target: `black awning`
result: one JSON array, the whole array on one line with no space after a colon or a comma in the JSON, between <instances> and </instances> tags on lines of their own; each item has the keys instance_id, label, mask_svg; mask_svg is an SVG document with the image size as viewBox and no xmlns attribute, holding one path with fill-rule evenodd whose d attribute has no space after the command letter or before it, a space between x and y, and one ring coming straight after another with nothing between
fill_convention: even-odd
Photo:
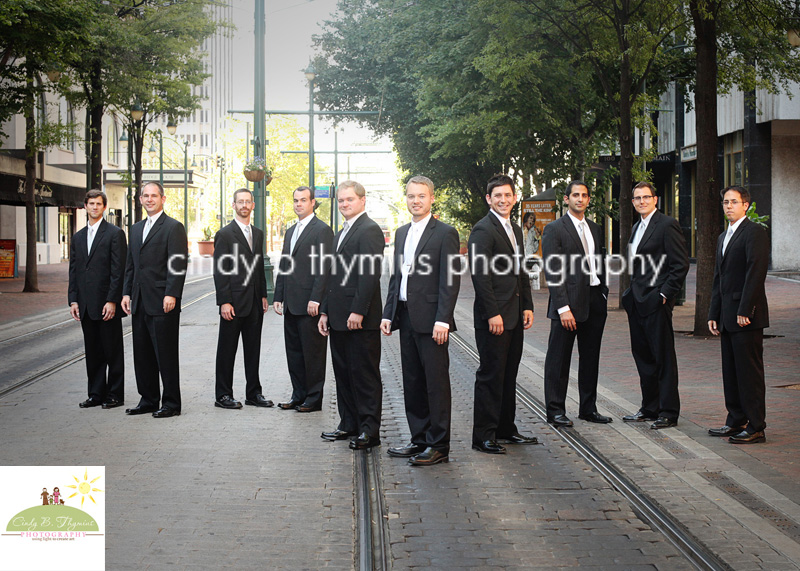
<instances>
[{"instance_id":1,"label":"black awning","mask_svg":"<svg viewBox=\"0 0 800 571\"><path fill-rule=\"evenodd\" d=\"M83 208L86 189L37 179L35 184L36 204L40 206L59 206L77 208ZM25 206L24 183L24 178L16 175L0 173L0 204L16 206Z\"/></svg>"}]
</instances>

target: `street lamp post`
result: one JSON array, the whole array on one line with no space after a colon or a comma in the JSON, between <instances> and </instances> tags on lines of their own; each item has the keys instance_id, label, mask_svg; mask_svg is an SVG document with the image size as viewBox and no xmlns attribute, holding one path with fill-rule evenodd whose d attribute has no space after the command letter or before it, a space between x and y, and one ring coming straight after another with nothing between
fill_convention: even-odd
<instances>
[{"instance_id":1,"label":"street lamp post","mask_svg":"<svg viewBox=\"0 0 800 571\"><path fill-rule=\"evenodd\" d=\"M184 226L188 234L188 143L188 138L183 142L184 160ZM161 131L157 130L154 135L159 143L159 181L163 188L164 167L163 156L163 137ZM168 123L167 128L170 135L174 135L178 126L171 120ZM151 158L155 158L156 151L153 144L149 151ZM168 140L180 146L180 142L173 139L166 139Z\"/></svg>"},{"instance_id":2,"label":"street lamp post","mask_svg":"<svg viewBox=\"0 0 800 571\"><path fill-rule=\"evenodd\" d=\"M313 99L314 95L314 82L316 75L316 71L311 62L304 71L305 76L309 84L309 155L309 187L313 190L315 189L314 164L314 103Z\"/></svg>"}]
</instances>

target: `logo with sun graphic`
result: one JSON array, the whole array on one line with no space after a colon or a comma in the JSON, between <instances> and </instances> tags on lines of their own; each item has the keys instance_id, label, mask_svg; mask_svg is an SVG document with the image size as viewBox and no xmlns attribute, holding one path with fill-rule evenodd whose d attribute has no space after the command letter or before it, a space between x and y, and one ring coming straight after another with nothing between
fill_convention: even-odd
<instances>
[{"instance_id":1,"label":"logo with sun graphic","mask_svg":"<svg viewBox=\"0 0 800 571\"><path fill-rule=\"evenodd\" d=\"M80 494L81 498L81 506L82 508L87 495L91 501L96 504L94 497L90 494L93 492L104 492L100 489L91 487L91 485L101 478L101 475L89 481L88 478L88 469L86 469L84 475L83 482L78 477L74 476L73 477L77 485L69 485L68 488L76 489L77 491L68 497L68 500Z\"/></svg>"},{"instance_id":2,"label":"logo with sun graphic","mask_svg":"<svg viewBox=\"0 0 800 571\"><path fill-rule=\"evenodd\" d=\"M43 487L40 494L37 488L32 488L31 493L41 498L41 503L21 511L12 517L7 526L6 531L34 539L57 540L68 540L89 535L96 535L99 530L98 524L93 516L79 508L68 504L74 502L80 497L80 508L83 508L87 497L96 505L95 494L104 493L102 489L93 486L102 476L91 478L87 467L85 468L82 481L79 476L72 475L75 483L65 486L76 491L67 497L57 485L51 488Z\"/></svg>"}]
</instances>

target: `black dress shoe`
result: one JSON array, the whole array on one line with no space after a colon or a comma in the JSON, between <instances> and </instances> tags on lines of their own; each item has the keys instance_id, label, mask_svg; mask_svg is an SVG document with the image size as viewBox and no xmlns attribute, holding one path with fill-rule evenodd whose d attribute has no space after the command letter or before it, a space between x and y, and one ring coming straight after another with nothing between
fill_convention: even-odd
<instances>
[{"instance_id":1,"label":"black dress shoe","mask_svg":"<svg viewBox=\"0 0 800 571\"><path fill-rule=\"evenodd\" d=\"M740 444L744 444L761 443L766 442L765 432L761 431L751 434L745 430L742 430L741 432L735 435L729 437L729 443Z\"/></svg>"},{"instance_id":2,"label":"black dress shoe","mask_svg":"<svg viewBox=\"0 0 800 571\"><path fill-rule=\"evenodd\" d=\"M650 428L655 430L667 428L677 426L677 420L669 419L665 417L659 417L656 421L651 424Z\"/></svg>"},{"instance_id":3,"label":"black dress shoe","mask_svg":"<svg viewBox=\"0 0 800 571\"><path fill-rule=\"evenodd\" d=\"M579 419L594 423L606 424L612 422L612 418L602 415L595 411L591 413L583 415L579 415Z\"/></svg>"},{"instance_id":4,"label":"black dress shoe","mask_svg":"<svg viewBox=\"0 0 800 571\"><path fill-rule=\"evenodd\" d=\"M503 444L538 444L538 439L535 437L530 437L524 436L519 433L516 433L508 437L498 437L498 440L503 442Z\"/></svg>"},{"instance_id":5,"label":"black dress shoe","mask_svg":"<svg viewBox=\"0 0 800 571\"><path fill-rule=\"evenodd\" d=\"M102 408L105 409L109 409L118 407L124 405L124 401L119 400L111 398L102 403Z\"/></svg>"},{"instance_id":6,"label":"black dress shoe","mask_svg":"<svg viewBox=\"0 0 800 571\"><path fill-rule=\"evenodd\" d=\"M215 400L215 407L230 409L241 409L242 405L241 402L235 400L229 395L225 395Z\"/></svg>"},{"instance_id":7,"label":"black dress shoe","mask_svg":"<svg viewBox=\"0 0 800 571\"><path fill-rule=\"evenodd\" d=\"M409 464L416 466L423 466L432 465L440 463L445 463L449 462L449 458L448 454L428 447L422 452L413 456L409 460Z\"/></svg>"},{"instance_id":8,"label":"black dress shoe","mask_svg":"<svg viewBox=\"0 0 800 571\"><path fill-rule=\"evenodd\" d=\"M315 405L311 405L305 403L298 405L295 409L296 411L302 413L307 413L314 412L323 410L321 404Z\"/></svg>"},{"instance_id":9,"label":"black dress shoe","mask_svg":"<svg viewBox=\"0 0 800 571\"><path fill-rule=\"evenodd\" d=\"M251 398L245 399L245 404L248 405L269 408L274 406L273 400L266 399L263 395L259 394L250 399Z\"/></svg>"},{"instance_id":10,"label":"black dress shoe","mask_svg":"<svg viewBox=\"0 0 800 571\"><path fill-rule=\"evenodd\" d=\"M410 443L403 447L392 447L387 450L388 455L395 457L409 458L413 456L421 453L425 451L426 447L423 445L419 445Z\"/></svg>"},{"instance_id":11,"label":"black dress shoe","mask_svg":"<svg viewBox=\"0 0 800 571\"><path fill-rule=\"evenodd\" d=\"M547 422L557 427L573 427L573 422L567 416L563 415L558 415L554 416L548 416Z\"/></svg>"},{"instance_id":12,"label":"black dress shoe","mask_svg":"<svg viewBox=\"0 0 800 571\"><path fill-rule=\"evenodd\" d=\"M479 451L490 454L506 454L506 449L494 440L488 440L478 443L473 443L472 448Z\"/></svg>"},{"instance_id":13,"label":"black dress shoe","mask_svg":"<svg viewBox=\"0 0 800 571\"><path fill-rule=\"evenodd\" d=\"M337 429L329 432L322 432L321 437L326 440L335 441L348 439L350 437L355 436L355 432L350 432Z\"/></svg>"},{"instance_id":14,"label":"black dress shoe","mask_svg":"<svg viewBox=\"0 0 800 571\"><path fill-rule=\"evenodd\" d=\"M102 405L102 400L91 397L86 400L78 404L80 408L88 408L100 406Z\"/></svg>"},{"instance_id":15,"label":"black dress shoe","mask_svg":"<svg viewBox=\"0 0 800 571\"><path fill-rule=\"evenodd\" d=\"M287 402L278 403L277 407L283 410L289 410L294 409L302 404L300 400L291 400Z\"/></svg>"},{"instance_id":16,"label":"black dress shoe","mask_svg":"<svg viewBox=\"0 0 800 571\"><path fill-rule=\"evenodd\" d=\"M708 435L716 437L722 437L736 435L745 430L745 426L733 427L725 425L720 428L713 428L708 430Z\"/></svg>"},{"instance_id":17,"label":"black dress shoe","mask_svg":"<svg viewBox=\"0 0 800 571\"><path fill-rule=\"evenodd\" d=\"M143 414L152 413L159 409L154 406L139 405L133 408L126 409L125 413L129 415L139 415Z\"/></svg>"},{"instance_id":18,"label":"black dress shoe","mask_svg":"<svg viewBox=\"0 0 800 571\"><path fill-rule=\"evenodd\" d=\"M625 422L638 422L653 421L658 420L656 416L647 415L640 411L639 411L634 414L623 416L622 419Z\"/></svg>"},{"instance_id":19,"label":"black dress shoe","mask_svg":"<svg viewBox=\"0 0 800 571\"><path fill-rule=\"evenodd\" d=\"M153 413L153 418L166 418L176 416L178 416L182 413L178 410L166 407L163 407Z\"/></svg>"},{"instance_id":20,"label":"black dress shoe","mask_svg":"<svg viewBox=\"0 0 800 571\"><path fill-rule=\"evenodd\" d=\"M350 441L349 447L354 450L368 449L374 447L379 446L381 442L379 437L371 437L365 433L361 433L358 437Z\"/></svg>"}]
</instances>

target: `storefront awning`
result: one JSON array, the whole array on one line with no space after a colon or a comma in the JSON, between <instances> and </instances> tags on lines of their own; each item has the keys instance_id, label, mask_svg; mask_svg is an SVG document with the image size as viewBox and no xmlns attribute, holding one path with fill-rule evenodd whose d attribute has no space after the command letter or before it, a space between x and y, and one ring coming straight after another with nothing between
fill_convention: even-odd
<instances>
[{"instance_id":1,"label":"storefront awning","mask_svg":"<svg viewBox=\"0 0 800 571\"><path fill-rule=\"evenodd\" d=\"M37 179L35 184L36 206L59 206L77 208L83 208L86 189ZM15 175L0 173L0 205L25 206L24 178Z\"/></svg>"}]
</instances>

